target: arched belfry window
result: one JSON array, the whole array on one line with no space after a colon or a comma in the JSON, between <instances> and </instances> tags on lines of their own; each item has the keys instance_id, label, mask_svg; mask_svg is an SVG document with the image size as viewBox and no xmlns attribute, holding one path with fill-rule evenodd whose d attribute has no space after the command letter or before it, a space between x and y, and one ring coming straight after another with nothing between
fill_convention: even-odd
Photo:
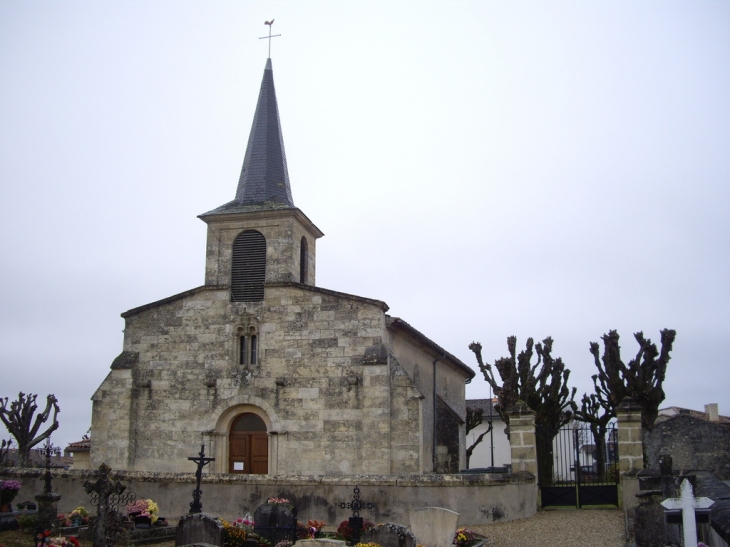
<instances>
[{"instance_id":1,"label":"arched belfry window","mask_svg":"<svg viewBox=\"0 0 730 547\"><path fill-rule=\"evenodd\" d=\"M307 283L308 259L308 244L306 238L302 237L301 241L300 250L300 283L305 284Z\"/></svg>"},{"instance_id":2,"label":"arched belfry window","mask_svg":"<svg viewBox=\"0 0 730 547\"><path fill-rule=\"evenodd\" d=\"M232 258L231 287L231 300L247 302L264 300L264 285L266 269L266 240L260 232L253 230L247 230L238 235L233 243Z\"/></svg>"}]
</instances>

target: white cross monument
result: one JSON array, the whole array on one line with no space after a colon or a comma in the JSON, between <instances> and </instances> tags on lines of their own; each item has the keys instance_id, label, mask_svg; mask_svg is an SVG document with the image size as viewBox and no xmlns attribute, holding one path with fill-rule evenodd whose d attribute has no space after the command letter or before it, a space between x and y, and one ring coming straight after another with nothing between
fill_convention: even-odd
<instances>
[{"instance_id":1,"label":"white cross monument","mask_svg":"<svg viewBox=\"0 0 730 547\"><path fill-rule=\"evenodd\" d=\"M668 510L681 510L682 514L682 519L684 539L684 547L697 547L697 532L695 514L695 509L709 509L715 502L706 497L694 497L692 486L688 480L685 478L680 487L680 498L669 498L660 503Z\"/></svg>"}]
</instances>

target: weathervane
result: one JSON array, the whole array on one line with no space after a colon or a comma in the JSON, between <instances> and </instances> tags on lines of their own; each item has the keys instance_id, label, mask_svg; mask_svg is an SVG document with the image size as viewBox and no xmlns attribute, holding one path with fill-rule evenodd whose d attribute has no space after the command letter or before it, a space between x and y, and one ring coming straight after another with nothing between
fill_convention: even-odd
<instances>
[{"instance_id":1,"label":"weathervane","mask_svg":"<svg viewBox=\"0 0 730 547\"><path fill-rule=\"evenodd\" d=\"M281 34L274 35L272 36L271 32L271 28L274 22L274 21L273 17L271 21L265 21L265 26L266 24L269 28L269 35L267 36L261 37L258 39L268 39L269 41L268 57L270 58L270 54L271 38L281 36Z\"/></svg>"}]
</instances>

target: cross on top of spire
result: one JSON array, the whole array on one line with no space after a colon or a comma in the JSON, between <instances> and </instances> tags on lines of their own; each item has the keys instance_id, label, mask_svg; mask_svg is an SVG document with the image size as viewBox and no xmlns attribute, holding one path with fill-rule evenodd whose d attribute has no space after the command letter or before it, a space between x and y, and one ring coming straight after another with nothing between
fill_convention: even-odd
<instances>
[{"instance_id":1,"label":"cross on top of spire","mask_svg":"<svg viewBox=\"0 0 730 547\"><path fill-rule=\"evenodd\" d=\"M271 34L272 26L274 22L274 21L273 17L271 21L265 21L265 26L266 24L269 28L269 35L267 36L261 37L258 39L268 39L268 58L270 58L271 57L270 52L271 42L271 38L276 37L280 37L281 35L282 34L273 35Z\"/></svg>"}]
</instances>

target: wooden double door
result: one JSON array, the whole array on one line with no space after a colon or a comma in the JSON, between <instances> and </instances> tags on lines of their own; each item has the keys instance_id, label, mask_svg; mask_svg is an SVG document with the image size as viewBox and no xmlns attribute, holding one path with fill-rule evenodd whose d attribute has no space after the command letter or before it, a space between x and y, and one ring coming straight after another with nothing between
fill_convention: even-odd
<instances>
[{"instance_id":1,"label":"wooden double door","mask_svg":"<svg viewBox=\"0 0 730 547\"><path fill-rule=\"evenodd\" d=\"M265 424L259 416L248 413L238 417L233 422L229 436L229 473L248 474L268 474L268 437Z\"/></svg>"}]
</instances>

